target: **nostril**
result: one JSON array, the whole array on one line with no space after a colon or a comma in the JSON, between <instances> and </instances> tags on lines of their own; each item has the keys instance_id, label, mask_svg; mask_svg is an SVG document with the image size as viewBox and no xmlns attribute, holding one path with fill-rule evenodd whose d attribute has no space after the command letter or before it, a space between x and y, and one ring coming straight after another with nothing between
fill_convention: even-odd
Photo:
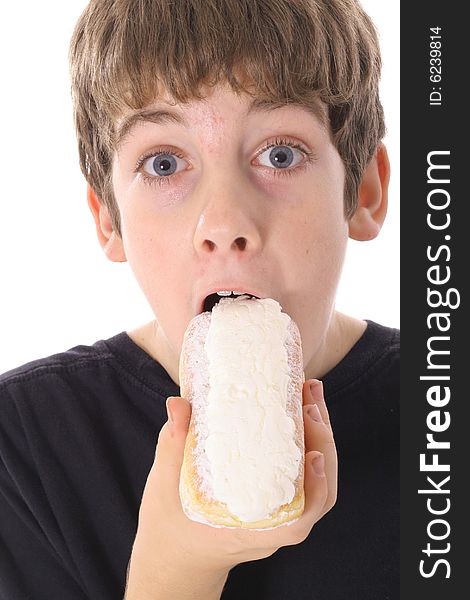
<instances>
[{"instance_id":1,"label":"nostril","mask_svg":"<svg viewBox=\"0 0 470 600\"><path fill-rule=\"evenodd\" d=\"M240 237L235 240L235 242L240 250L245 250L247 242L246 238L244 237Z\"/></svg>"},{"instance_id":2,"label":"nostril","mask_svg":"<svg viewBox=\"0 0 470 600\"><path fill-rule=\"evenodd\" d=\"M216 246L216 244L212 241L208 239L207 239L205 240L204 241L202 247L204 250L205 251L213 252L215 250Z\"/></svg>"}]
</instances>

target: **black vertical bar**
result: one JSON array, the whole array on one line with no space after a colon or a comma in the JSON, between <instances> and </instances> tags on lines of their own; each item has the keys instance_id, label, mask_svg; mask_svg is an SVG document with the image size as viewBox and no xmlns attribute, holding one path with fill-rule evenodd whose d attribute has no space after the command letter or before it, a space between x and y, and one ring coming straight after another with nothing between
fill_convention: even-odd
<instances>
[{"instance_id":1,"label":"black vertical bar","mask_svg":"<svg viewBox=\"0 0 470 600\"><path fill-rule=\"evenodd\" d=\"M467 466L470 461L470 433L467 407L470 401L465 375L470 372L468 344L470 315L467 308L468 297L470 224L467 217L470 195L464 174L470 171L469 150L469 110L465 91L469 80L470 32L460 3L430 0L425 3L401 3L401 132L402 346L401 542L401 599L418 598L448 600L466 597L468 593L467 541L470 519L470 470Z\"/></svg>"}]
</instances>

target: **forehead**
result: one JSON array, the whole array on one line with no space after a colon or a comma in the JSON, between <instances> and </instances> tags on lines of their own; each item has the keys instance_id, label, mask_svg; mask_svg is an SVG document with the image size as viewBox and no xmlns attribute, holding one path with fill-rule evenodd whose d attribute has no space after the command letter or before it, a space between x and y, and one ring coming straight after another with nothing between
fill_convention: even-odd
<instances>
[{"instance_id":1,"label":"forehead","mask_svg":"<svg viewBox=\"0 0 470 600\"><path fill-rule=\"evenodd\" d=\"M238 124L253 118L257 120L270 116L285 117L288 113L292 116L307 116L316 120L320 126L327 127L328 120L326 106L318 100L314 100L310 103L306 104L295 102L282 102L262 97L254 97L247 94L236 94L229 89L214 89L208 96L183 103L178 103L166 97L157 99L147 107L127 112L118 119L115 128L115 148L118 149L138 125L149 123L161 125L175 124L181 127L189 129L195 125L201 125L205 127L213 127L223 122L224 118L236 118Z\"/></svg>"}]
</instances>

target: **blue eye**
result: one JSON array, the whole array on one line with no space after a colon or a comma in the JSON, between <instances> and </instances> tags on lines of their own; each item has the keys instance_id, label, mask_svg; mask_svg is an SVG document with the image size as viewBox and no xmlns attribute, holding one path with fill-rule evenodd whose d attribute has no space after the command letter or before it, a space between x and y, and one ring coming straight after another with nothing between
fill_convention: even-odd
<instances>
[{"instance_id":1,"label":"blue eye","mask_svg":"<svg viewBox=\"0 0 470 600\"><path fill-rule=\"evenodd\" d=\"M276 166L280 168L285 168L291 165L293 161L294 157L292 149L286 146L280 146L272 149L269 156L269 160Z\"/></svg>"},{"instance_id":2,"label":"blue eye","mask_svg":"<svg viewBox=\"0 0 470 600\"><path fill-rule=\"evenodd\" d=\"M160 153L147 158L143 164L143 168L147 174L154 176L165 177L169 176L185 167L185 161L170 153Z\"/></svg>"},{"instance_id":3,"label":"blue eye","mask_svg":"<svg viewBox=\"0 0 470 600\"><path fill-rule=\"evenodd\" d=\"M297 148L285 145L276 145L267 149L258 156L258 160L263 166L274 167L277 169L284 169L289 167L296 166L304 159L304 153Z\"/></svg>"}]
</instances>

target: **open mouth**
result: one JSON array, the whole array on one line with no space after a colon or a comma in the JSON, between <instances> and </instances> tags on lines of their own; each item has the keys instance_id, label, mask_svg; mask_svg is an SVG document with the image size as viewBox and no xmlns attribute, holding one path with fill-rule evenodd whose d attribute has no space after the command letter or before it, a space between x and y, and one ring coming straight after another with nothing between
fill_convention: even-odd
<instances>
[{"instance_id":1,"label":"open mouth","mask_svg":"<svg viewBox=\"0 0 470 600\"><path fill-rule=\"evenodd\" d=\"M248 298L261 299L251 294L243 294L235 293L231 292L230 294L223 294L219 295L218 293L209 294L204 301L203 308L203 312L211 312L216 304L223 298Z\"/></svg>"}]
</instances>

